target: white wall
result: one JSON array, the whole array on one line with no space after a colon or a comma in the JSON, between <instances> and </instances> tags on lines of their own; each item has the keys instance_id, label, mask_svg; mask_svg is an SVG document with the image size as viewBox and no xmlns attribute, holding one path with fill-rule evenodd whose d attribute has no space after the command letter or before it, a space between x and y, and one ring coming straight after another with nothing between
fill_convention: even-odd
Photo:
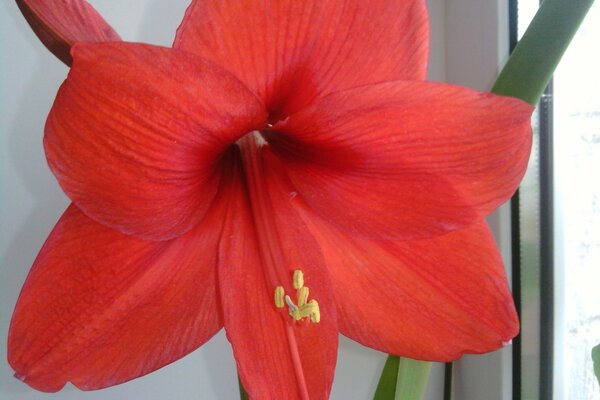
<instances>
[{"instance_id":1,"label":"white wall","mask_svg":"<svg viewBox=\"0 0 600 400\"><path fill-rule=\"evenodd\" d=\"M6 360L6 337L12 310L29 268L48 233L68 203L47 167L42 150L43 125L57 89L67 73L67 68L47 51L29 29L13 1L5 0L0 3L0 66L1 70L0 125L0 188L0 344L0 398L5 400L58 399L64 400L75 399L232 399L237 397L236 373L229 345L222 333L202 348L181 360L150 375L116 387L96 392L82 393L70 386L53 395L36 392L12 377L12 371ZM470 27L480 32L473 43L460 43L461 35L470 33L456 30L465 24L459 20L478 21L477 13L490 13L490 7L471 7L480 2L462 1L462 10L472 10L461 18L453 1L430 0L432 36L430 79L461 81L460 72L465 72L463 61L473 67L474 74L480 74L482 65L487 66L483 74L490 79L495 71L496 55L488 62L486 53L477 53L476 59L469 58L473 48L486 50L485 40L494 35L495 25ZM187 4L187 0L144 0L121 2L106 0L91 0L95 6L126 40L169 45ZM332 399L366 399L372 396L385 356L342 338ZM433 371L427 399L441 399L442 369L438 365ZM481 359L473 368L465 365L461 371L482 371L481 364L496 363L494 357ZM460 82L485 88L485 78L477 82ZM495 0L487 0L481 3L497 4ZM460 52L449 54L447 47ZM484 373L490 375L490 369L483 368Z\"/></svg>"}]
</instances>

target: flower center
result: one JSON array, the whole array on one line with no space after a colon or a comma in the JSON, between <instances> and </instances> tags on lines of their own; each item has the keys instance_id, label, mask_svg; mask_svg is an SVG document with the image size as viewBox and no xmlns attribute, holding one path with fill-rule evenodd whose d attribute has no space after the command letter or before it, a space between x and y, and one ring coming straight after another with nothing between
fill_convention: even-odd
<instances>
[{"instance_id":1,"label":"flower center","mask_svg":"<svg viewBox=\"0 0 600 400\"><path fill-rule=\"evenodd\" d=\"M293 286L297 291L297 305L292 301L289 295L285 295L285 291L283 286L277 286L275 289L274 300L277 308L283 308L287 303L289 310L289 314L296 322L306 318L309 318L311 322L316 323L320 322L320 314L318 302L313 299L308 302L309 288L304 285L304 281L303 272L300 270L295 270L293 277Z\"/></svg>"}]
</instances>

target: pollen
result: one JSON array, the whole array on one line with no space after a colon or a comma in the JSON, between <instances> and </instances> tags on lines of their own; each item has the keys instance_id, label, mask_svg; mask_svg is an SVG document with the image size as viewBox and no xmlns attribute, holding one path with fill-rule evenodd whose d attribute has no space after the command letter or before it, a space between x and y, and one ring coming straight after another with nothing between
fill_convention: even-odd
<instances>
[{"instance_id":1,"label":"pollen","mask_svg":"<svg viewBox=\"0 0 600 400\"><path fill-rule=\"evenodd\" d=\"M278 308L283 308L287 303L288 309L288 313L293 320L298 321L308 318L310 322L317 323L320 321L320 309L317 301L313 299L308 302L309 292L309 288L304 285L304 276L302 270L295 270L293 276L292 285L297 292L296 294L297 302L295 303L289 295L286 295L283 286L276 286L274 294L275 306Z\"/></svg>"}]
</instances>

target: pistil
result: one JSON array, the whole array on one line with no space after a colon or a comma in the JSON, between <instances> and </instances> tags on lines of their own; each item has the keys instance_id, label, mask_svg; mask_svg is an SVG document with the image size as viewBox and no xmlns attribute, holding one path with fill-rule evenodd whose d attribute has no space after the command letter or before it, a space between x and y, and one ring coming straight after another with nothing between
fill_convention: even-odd
<instances>
[{"instance_id":1,"label":"pistil","mask_svg":"<svg viewBox=\"0 0 600 400\"><path fill-rule=\"evenodd\" d=\"M258 238L258 244L268 283L274 290L274 306L278 308L284 308L284 301L289 306L288 315L282 314L290 354L302 400L309 400L308 390L303 370L296 337L294 332L295 322L302 318L307 317L317 322L320 317L316 301L308 308L309 303L304 304L305 308L300 313L300 305L294 304L290 297L286 295L282 283L289 281L289 269L281 251L282 246L280 242L276 224L272 215L273 209L271 200L264 181L264 168L260 154L260 146L264 145L264 140L257 131L247 135L238 141L240 147L254 222ZM300 282L298 277L294 276L293 283L294 289ZM292 313L292 307L296 310Z\"/></svg>"},{"instance_id":2,"label":"pistil","mask_svg":"<svg viewBox=\"0 0 600 400\"><path fill-rule=\"evenodd\" d=\"M275 287L286 278L281 272L287 270L285 261L279 250L280 246L276 227L272 217L267 211L270 207L271 202L264 183L262 173L263 170L262 161L259 156L260 147L264 141L258 132L254 132L245 136L238 142L240 146L246 180L248 188L253 218L258 237L258 242L262 259L269 284Z\"/></svg>"}]
</instances>

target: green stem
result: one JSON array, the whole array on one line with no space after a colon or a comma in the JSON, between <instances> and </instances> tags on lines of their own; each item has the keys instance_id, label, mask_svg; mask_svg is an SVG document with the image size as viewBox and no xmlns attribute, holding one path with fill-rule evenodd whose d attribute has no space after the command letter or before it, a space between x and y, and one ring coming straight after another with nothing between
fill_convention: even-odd
<instances>
[{"instance_id":1,"label":"green stem","mask_svg":"<svg viewBox=\"0 0 600 400\"><path fill-rule=\"evenodd\" d=\"M592 4L594 0L544 0L542 4L524 35L517 45L497 79L492 89L493 93L519 98L533 105L537 104L555 69Z\"/></svg>"}]
</instances>

